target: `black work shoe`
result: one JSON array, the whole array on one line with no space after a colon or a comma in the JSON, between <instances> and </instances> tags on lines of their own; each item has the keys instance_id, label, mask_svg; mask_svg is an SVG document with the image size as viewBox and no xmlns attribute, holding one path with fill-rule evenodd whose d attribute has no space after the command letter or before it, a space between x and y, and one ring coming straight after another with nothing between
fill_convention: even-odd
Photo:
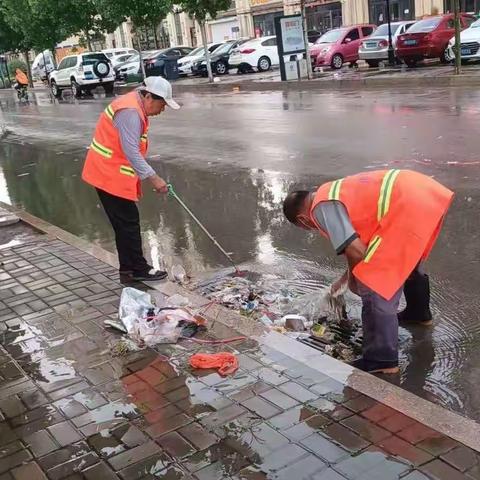
<instances>
[{"instance_id":1,"label":"black work shoe","mask_svg":"<svg viewBox=\"0 0 480 480\"><path fill-rule=\"evenodd\" d=\"M119 275L122 276L132 276L134 272L130 269L119 269Z\"/></svg>"},{"instance_id":2,"label":"black work shoe","mask_svg":"<svg viewBox=\"0 0 480 480\"><path fill-rule=\"evenodd\" d=\"M350 365L363 371L374 374L374 373L381 374L395 374L399 373L399 369L398 362L376 362L366 361L362 358L350 362Z\"/></svg>"},{"instance_id":3,"label":"black work shoe","mask_svg":"<svg viewBox=\"0 0 480 480\"><path fill-rule=\"evenodd\" d=\"M417 314L412 314L407 308L397 314L399 324L408 325L406 324L412 325L429 326L433 325L433 320L431 312L429 309L422 315L420 317L417 312Z\"/></svg>"},{"instance_id":4,"label":"black work shoe","mask_svg":"<svg viewBox=\"0 0 480 480\"><path fill-rule=\"evenodd\" d=\"M153 281L162 280L166 278L168 274L164 271L155 270L154 268L150 269L151 270L140 272L133 272L132 277L133 280L140 281Z\"/></svg>"}]
</instances>

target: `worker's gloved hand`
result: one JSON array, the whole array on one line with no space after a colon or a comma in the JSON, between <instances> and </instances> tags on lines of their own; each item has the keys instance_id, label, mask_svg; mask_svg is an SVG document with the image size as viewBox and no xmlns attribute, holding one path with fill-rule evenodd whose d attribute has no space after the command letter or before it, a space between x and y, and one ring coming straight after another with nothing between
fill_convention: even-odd
<instances>
[{"instance_id":1,"label":"worker's gloved hand","mask_svg":"<svg viewBox=\"0 0 480 480\"><path fill-rule=\"evenodd\" d=\"M168 188L167 184L162 178L157 175L155 175L149 178L151 182L155 191L158 193L168 193Z\"/></svg>"},{"instance_id":2,"label":"worker's gloved hand","mask_svg":"<svg viewBox=\"0 0 480 480\"><path fill-rule=\"evenodd\" d=\"M341 277L332 284L330 288L330 292L331 296L335 298L336 297L345 293L346 292L349 281L349 274L348 269Z\"/></svg>"}]
</instances>

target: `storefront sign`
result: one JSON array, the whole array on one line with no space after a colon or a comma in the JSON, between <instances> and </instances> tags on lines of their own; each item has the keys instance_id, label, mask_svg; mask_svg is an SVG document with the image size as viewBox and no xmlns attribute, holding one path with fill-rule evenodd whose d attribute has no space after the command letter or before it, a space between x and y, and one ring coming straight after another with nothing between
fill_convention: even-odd
<instances>
[{"instance_id":1,"label":"storefront sign","mask_svg":"<svg viewBox=\"0 0 480 480\"><path fill-rule=\"evenodd\" d=\"M262 5L270 3L275 3L277 0L269 0L250 0L250 2L249 2L251 7L258 6L258 5Z\"/></svg>"},{"instance_id":2,"label":"storefront sign","mask_svg":"<svg viewBox=\"0 0 480 480\"><path fill-rule=\"evenodd\" d=\"M305 50L305 42L303 30L303 20L301 15L292 15L280 18L281 46L282 54L290 54L304 52Z\"/></svg>"}]
</instances>

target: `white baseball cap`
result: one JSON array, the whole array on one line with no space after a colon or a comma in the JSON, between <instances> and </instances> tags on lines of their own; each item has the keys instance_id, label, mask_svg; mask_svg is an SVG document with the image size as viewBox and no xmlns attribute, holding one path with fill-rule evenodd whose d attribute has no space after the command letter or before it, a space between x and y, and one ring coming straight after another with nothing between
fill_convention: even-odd
<instances>
[{"instance_id":1,"label":"white baseball cap","mask_svg":"<svg viewBox=\"0 0 480 480\"><path fill-rule=\"evenodd\" d=\"M171 84L167 80L160 76L151 76L144 79L145 86L142 89L148 92L163 98L168 106L173 109L178 110L180 107L177 102L173 99L172 92L172 88Z\"/></svg>"}]
</instances>

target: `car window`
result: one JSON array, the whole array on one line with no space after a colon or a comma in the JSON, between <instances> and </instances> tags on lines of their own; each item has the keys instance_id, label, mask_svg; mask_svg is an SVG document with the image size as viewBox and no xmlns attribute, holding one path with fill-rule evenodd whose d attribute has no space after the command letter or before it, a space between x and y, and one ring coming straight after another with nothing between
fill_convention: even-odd
<instances>
[{"instance_id":1,"label":"car window","mask_svg":"<svg viewBox=\"0 0 480 480\"><path fill-rule=\"evenodd\" d=\"M172 49L166 53L168 54L166 55L171 56L181 56L181 53L179 49Z\"/></svg>"},{"instance_id":2,"label":"car window","mask_svg":"<svg viewBox=\"0 0 480 480\"><path fill-rule=\"evenodd\" d=\"M112 58L113 57L113 53L109 52L107 53L104 54L109 58Z\"/></svg>"},{"instance_id":3,"label":"car window","mask_svg":"<svg viewBox=\"0 0 480 480\"><path fill-rule=\"evenodd\" d=\"M90 53L92 54L83 55L83 65L93 65L98 61L103 61L108 62L108 58L106 57L104 53Z\"/></svg>"},{"instance_id":4,"label":"car window","mask_svg":"<svg viewBox=\"0 0 480 480\"><path fill-rule=\"evenodd\" d=\"M69 60L67 67L67 68L71 68L76 66L77 64L77 57L71 57Z\"/></svg>"},{"instance_id":5,"label":"car window","mask_svg":"<svg viewBox=\"0 0 480 480\"><path fill-rule=\"evenodd\" d=\"M68 63L70 59L68 58L64 58L59 64L57 68L59 70L61 70L67 68Z\"/></svg>"},{"instance_id":6,"label":"car window","mask_svg":"<svg viewBox=\"0 0 480 480\"><path fill-rule=\"evenodd\" d=\"M216 43L214 44L209 47L207 48L209 48L209 52L212 52L218 48L221 44L222 43Z\"/></svg>"},{"instance_id":7,"label":"car window","mask_svg":"<svg viewBox=\"0 0 480 480\"><path fill-rule=\"evenodd\" d=\"M408 33L427 33L432 31L436 29L440 23L443 17L433 17L416 22L409 30Z\"/></svg>"},{"instance_id":8,"label":"car window","mask_svg":"<svg viewBox=\"0 0 480 480\"><path fill-rule=\"evenodd\" d=\"M184 55L188 55L191 51L191 49L189 48L184 48L180 49L180 50L183 56Z\"/></svg>"},{"instance_id":9,"label":"car window","mask_svg":"<svg viewBox=\"0 0 480 480\"><path fill-rule=\"evenodd\" d=\"M455 23L454 19L448 19L447 23L446 24L446 28L449 29L454 29L455 27Z\"/></svg>"},{"instance_id":10,"label":"car window","mask_svg":"<svg viewBox=\"0 0 480 480\"><path fill-rule=\"evenodd\" d=\"M275 46L277 45L276 38L272 38L267 40L266 40L261 43L262 46Z\"/></svg>"},{"instance_id":11,"label":"car window","mask_svg":"<svg viewBox=\"0 0 480 480\"><path fill-rule=\"evenodd\" d=\"M358 28L353 28L355 29L350 30L348 34L346 36L344 40L344 41L349 38L352 41L358 40L360 37Z\"/></svg>"},{"instance_id":12,"label":"car window","mask_svg":"<svg viewBox=\"0 0 480 480\"><path fill-rule=\"evenodd\" d=\"M476 23L476 19L471 17L464 16L463 18L462 16L465 25L468 27L469 27L474 23Z\"/></svg>"},{"instance_id":13,"label":"car window","mask_svg":"<svg viewBox=\"0 0 480 480\"><path fill-rule=\"evenodd\" d=\"M374 37L379 36L388 36L388 24L382 24L374 31L373 35ZM393 36L399 28L401 24L393 24L392 22L391 27L391 32ZM403 31L404 30L399 31L402 33ZM364 26L361 30L363 31Z\"/></svg>"},{"instance_id":14,"label":"car window","mask_svg":"<svg viewBox=\"0 0 480 480\"><path fill-rule=\"evenodd\" d=\"M115 53L115 56L119 56L124 55L128 52L125 51L119 51Z\"/></svg>"},{"instance_id":15,"label":"car window","mask_svg":"<svg viewBox=\"0 0 480 480\"><path fill-rule=\"evenodd\" d=\"M361 28L362 32L362 34L365 38L365 36L369 36L371 35L373 31L373 27L372 27L366 26L368 27L363 27Z\"/></svg>"}]
</instances>

